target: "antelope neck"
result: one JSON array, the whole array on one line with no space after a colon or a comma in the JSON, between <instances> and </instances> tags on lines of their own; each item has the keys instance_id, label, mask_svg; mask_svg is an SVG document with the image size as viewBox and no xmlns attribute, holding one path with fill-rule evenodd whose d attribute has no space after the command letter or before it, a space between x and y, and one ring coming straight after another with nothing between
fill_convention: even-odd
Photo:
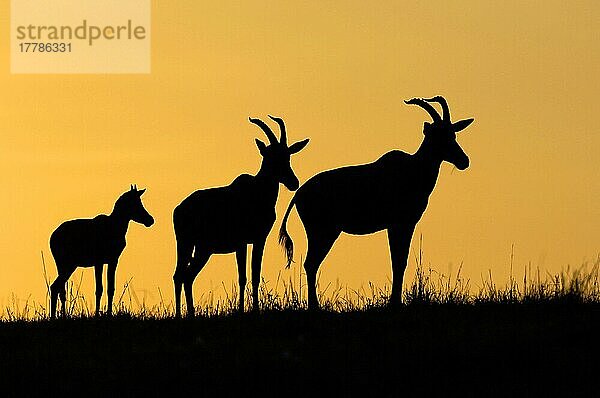
<instances>
[{"instance_id":1,"label":"antelope neck","mask_svg":"<svg viewBox=\"0 0 600 398\"><path fill-rule=\"evenodd\" d=\"M426 137L417 151L413 156L418 169L420 169L421 182L425 190L430 194L433 190L437 181L442 161L441 156L438 155L432 146L428 141Z\"/></svg>"},{"instance_id":2,"label":"antelope neck","mask_svg":"<svg viewBox=\"0 0 600 398\"><path fill-rule=\"evenodd\" d=\"M120 232L126 233L129 225L130 217L126 216L118 207L115 207L109 217L111 221L116 227Z\"/></svg>"},{"instance_id":3,"label":"antelope neck","mask_svg":"<svg viewBox=\"0 0 600 398\"><path fill-rule=\"evenodd\" d=\"M267 198L273 199L274 204L277 199L279 187L279 183L262 165L261 168L255 177L255 180L258 190L262 191Z\"/></svg>"},{"instance_id":4,"label":"antelope neck","mask_svg":"<svg viewBox=\"0 0 600 398\"><path fill-rule=\"evenodd\" d=\"M434 169L438 171L440 167L443 160L439 154L435 150L433 146L427 138L425 137L423 141L418 149L413 156L415 160L416 160L426 168Z\"/></svg>"}]
</instances>

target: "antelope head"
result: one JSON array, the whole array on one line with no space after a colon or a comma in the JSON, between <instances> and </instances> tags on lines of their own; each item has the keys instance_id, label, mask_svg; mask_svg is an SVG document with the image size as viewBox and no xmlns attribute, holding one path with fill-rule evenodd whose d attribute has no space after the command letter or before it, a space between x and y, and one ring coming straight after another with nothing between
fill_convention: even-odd
<instances>
[{"instance_id":1,"label":"antelope head","mask_svg":"<svg viewBox=\"0 0 600 398\"><path fill-rule=\"evenodd\" d=\"M433 148L436 155L440 157L442 160L447 161L455 166L460 170L466 169L469 165L469 159L463 150L456 141L456 134L470 125L475 120L472 118L460 120L454 123L451 121L449 108L445 99L441 96L436 96L432 98L414 98L409 100L405 100L405 104L416 105L424 109L432 117L432 122L424 122L423 133ZM438 103L442 109L442 116L440 116L436 109L430 103Z\"/></svg>"},{"instance_id":2,"label":"antelope head","mask_svg":"<svg viewBox=\"0 0 600 398\"><path fill-rule=\"evenodd\" d=\"M130 190L123 194L117 201L114 207L127 216L129 220L139 223L147 227L154 225L154 219L144 207L141 198L146 189L138 190L137 185L131 185Z\"/></svg>"},{"instance_id":3,"label":"antelope head","mask_svg":"<svg viewBox=\"0 0 600 398\"><path fill-rule=\"evenodd\" d=\"M278 124L280 131L280 140L278 141L275 135L268 125L260 119L254 118L249 118L250 122L257 125L265 134L269 141L269 146L256 138L256 144L263 159L262 169L291 191L295 191L299 186L299 181L291 167L291 155L296 153L303 149L308 143L310 139L305 139L288 146L287 141L286 129L283 119L269 115L269 118Z\"/></svg>"}]
</instances>

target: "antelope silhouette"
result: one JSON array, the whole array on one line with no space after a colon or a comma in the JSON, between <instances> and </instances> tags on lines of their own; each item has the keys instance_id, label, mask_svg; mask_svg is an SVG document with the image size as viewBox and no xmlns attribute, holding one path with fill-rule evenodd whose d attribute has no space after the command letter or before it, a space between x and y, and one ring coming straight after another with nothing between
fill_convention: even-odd
<instances>
[{"instance_id":1,"label":"antelope silhouette","mask_svg":"<svg viewBox=\"0 0 600 398\"><path fill-rule=\"evenodd\" d=\"M261 266L265 241L276 219L275 207L278 195L280 182L292 192L298 188L299 182L291 167L290 157L304 148L310 140L305 139L288 146L284 121L280 117L268 116L279 125L281 136L279 143L271 128L260 119L249 118L250 122L260 127L270 141L268 146L256 138L256 144L263 159L258 173L254 176L247 174L240 175L228 186L199 190L193 193L185 199L174 209L173 219L177 248L177 263L173 278L174 282L176 303L176 316L181 317L181 290L184 285L188 317L194 315L192 287L195 278L205 265L212 254L236 253L239 285L239 311L244 312L244 295L246 283L246 267L247 245L252 244L252 257L251 261L253 310L258 310L258 289L260 280Z\"/></svg>"},{"instance_id":2,"label":"antelope silhouette","mask_svg":"<svg viewBox=\"0 0 600 398\"><path fill-rule=\"evenodd\" d=\"M50 248L58 270L58 276L51 286L51 317L55 318L58 295L62 302L61 312L64 318L66 314L66 282L77 267L95 267L96 297L96 315L99 315L101 298L103 292L102 277L104 263L108 265L107 273L108 315L112 314L112 306L115 288L115 274L118 260L126 245L126 237L129 221L133 221L149 227L154 223L154 219L147 211L142 204L141 197L146 189L139 190L133 184L128 191L124 193L118 198L110 215L101 214L91 219L76 219L64 222L50 235Z\"/></svg>"},{"instance_id":3,"label":"antelope silhouette","mask_svg":"<svg viewBox=\"0 0 600 398\"><path fill-rule=\"evenodd\" d=\"M307 277L309 309L318 309L318 300L316 292L316 277L318 269L338 237L342 232L361 236L386 229L391 254L393 278L390 305L400 305L403 276L407 265L410 244L415 227L427 207L429 197L435 186L442 161L448 161L462 171L469 166L469 159L456 140L456 133L470 125L474 119L467 119L452 123L447 102L443 97L437 96L429 99L414 98L404 103L419 106L428 112L434 122L425 122L423 129L424 138L418 150L412 155L396 150L390 151L372 163L344 167L322 172L309 179L297 190L286 211L279 234L279 240L286 253L288 268L293 260L293 242L287 231L286 225L291 209L295 205L306 232L308 245L304 266ZM442 118L431 104L433 102L439 103L443 112Z\"/></svg>"}]
</instances>

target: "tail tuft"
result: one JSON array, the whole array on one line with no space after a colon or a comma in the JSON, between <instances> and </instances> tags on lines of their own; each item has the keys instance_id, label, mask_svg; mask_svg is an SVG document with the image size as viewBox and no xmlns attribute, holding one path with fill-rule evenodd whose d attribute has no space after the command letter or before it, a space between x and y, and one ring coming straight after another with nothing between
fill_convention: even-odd
<instances>
[{"instance_id":1,"label":"tail tuft","mask_svg":"<svg viewBox=\"0 0 600 398\"><path fill-rule=\"evenodd\" d=\"M279 242L281 246L282 244L287 259L286 268L290 268L291 264L294 262L293 259L294 246L291 238L287 231L285 224L283 224L279 232Z\"/></svg>"},{"instance_id":2,"label":"tail tuft","mask_svg":"<svg viewBox=\"0 0 600 398\"><path fill-rule=\"evenodd\" d=\"M283 219L282 221L282 225L279 232L279 242L283 247L286 255L287 261L286 268L289 268L293 262L293 242L290 236L287 231L287 220L291 211L291 210L295 203L295 195L289 204Z\"/></svg>"}]
</instances>

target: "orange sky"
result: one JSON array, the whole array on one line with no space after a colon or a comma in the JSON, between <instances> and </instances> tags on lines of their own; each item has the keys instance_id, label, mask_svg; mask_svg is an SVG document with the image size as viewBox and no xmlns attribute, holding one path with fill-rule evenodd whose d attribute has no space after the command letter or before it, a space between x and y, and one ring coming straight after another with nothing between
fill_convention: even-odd
<instances>
[{"instance_id":1,"label":"orange sky","mask_svg":"<svg viewBox=\"0 0 600 398\"><path fill-rule=\"evenodd\" d=\"M438 184L413 240L423 233L425 262L440 272L456 271L460 263L475 287L490 268L498 283L508 276L511 243L515 245L515 267L520 273L527 262L551 272L597 257L600 232L597 113L600 61L600 6L594 1L420 2L279 2L214 2L188 1L152 2L152 73L148 75L10 75L8 1L0 6L0 55L0 135L0 185L4 188L0 200L0 305L6 306L12 293L23 299L43 300L45 290L39 252L43 249L51 278L57 273L47 245L50 234L63 220L110 212L115 200L132 182L148 189L143 201L158 222L150 229L133 224L117 272L117 292L130 277L139 296L156 303L158 286L171 301L175 253L171 216L173 207L195 189L228 184L238 173L258 171L260 158L253 141L263 134L246 120L248 116L284 116L292 142L310 136L310 145L292 160L301 182L324 169L374 160L392 148L414 153L420 142L425 112L402 104L402 99L439 94L447 96L454 118L474 117L477 121L458 138L472 165L464 173L443 164ZM386 283L391 274L385 233L364 237L342 237L322 266L322 285L337 280L352 287ZM195 283L197 294L235 280L235 258L231 256L214 256ZM266 250L263 276L273 282L285 261L272 232ZM295 211L288 222L297 247L294 274L305 251L305 238ZM282 187L278 207L277 229L291 195ZM83 271L88 302L92 302L93 270ZM408 276L415 270L411 257Z\"/></svg>"}]
</instances>

